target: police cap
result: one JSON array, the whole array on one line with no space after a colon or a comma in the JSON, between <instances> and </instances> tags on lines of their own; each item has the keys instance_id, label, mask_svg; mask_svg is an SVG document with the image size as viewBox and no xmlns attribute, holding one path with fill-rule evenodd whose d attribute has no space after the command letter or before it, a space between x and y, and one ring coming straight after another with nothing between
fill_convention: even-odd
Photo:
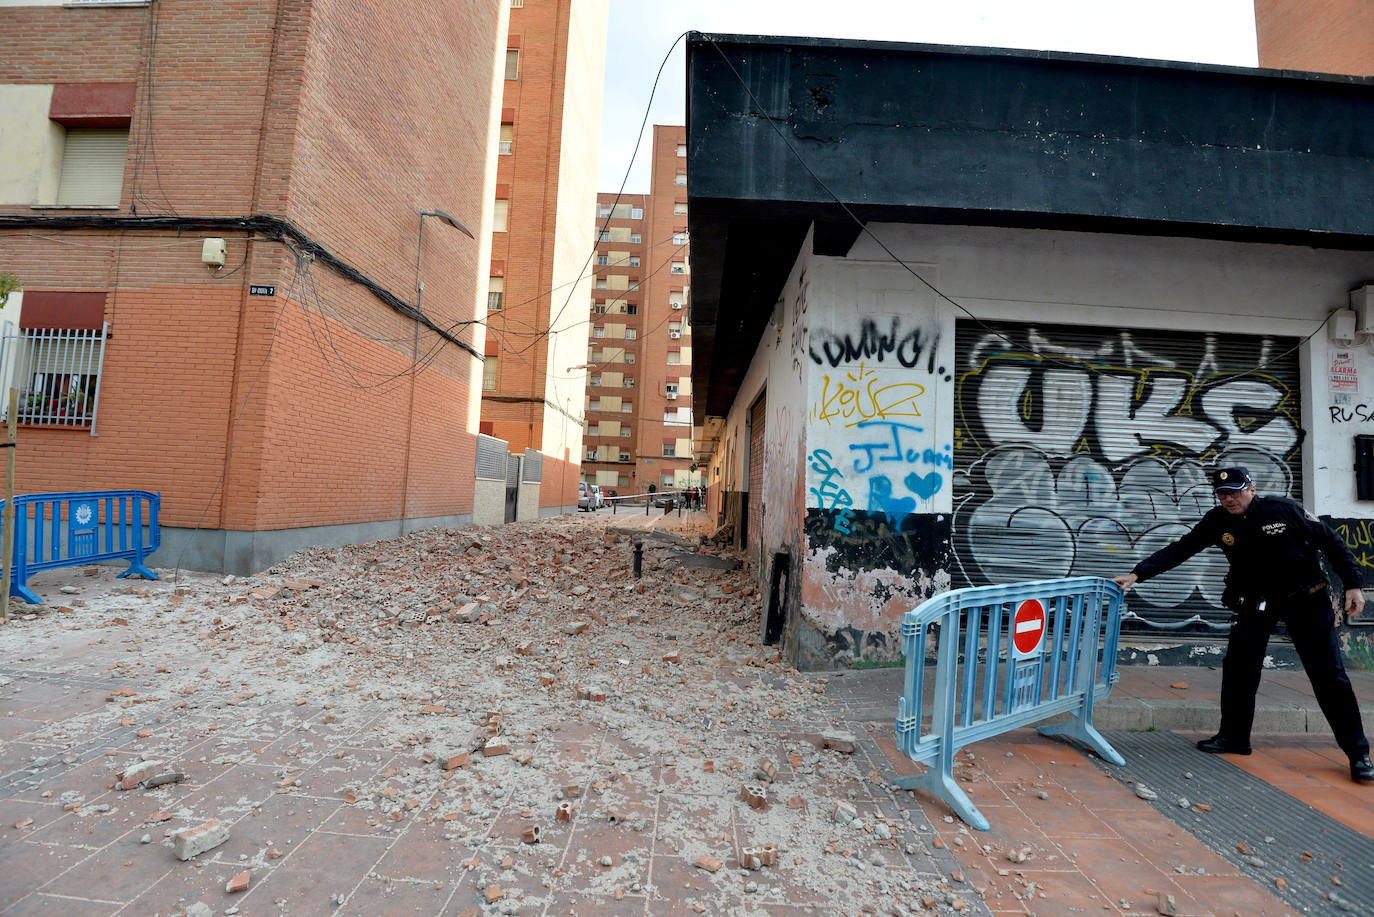
<instances>
[{"instance_id":1,"label":"police cap","mask_svg":"<svg viewBox=\"0 0 1374 917\"><path fill-rule=\"evenodd\" d=\"M1253 484L1252 479L1247 469L1242 466L1216 468L1212 473L1212 487L1215 492L1233 491L1242 489Z\"/></svg>"}]
</instances>

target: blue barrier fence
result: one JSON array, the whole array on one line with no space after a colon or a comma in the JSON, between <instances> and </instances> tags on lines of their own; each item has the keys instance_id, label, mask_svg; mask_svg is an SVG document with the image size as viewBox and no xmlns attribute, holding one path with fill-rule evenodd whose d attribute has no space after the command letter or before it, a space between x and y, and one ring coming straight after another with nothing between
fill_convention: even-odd
<instances>
[{"instance_id":1,"label":"blue barrier fence","mask_svg":"<svg viewBox=\"0 0 1374 917\"><path fill-rule=\"evenodd\" d=\"M1069 722L1039 727L1040 733L1078 740L1115 765L1125 762L1092 725L1093 705L1108 695L1117 678L1115 663L1124 593L1113 581L1098 577L1074 578L959 589L934 597L903 616L902 639L906 662L904 689L896 724L897 745L910 759L928 766L924 774L898 779L898 789L920 789L946 801L969 826L986 831L990 825L955 781L952 770L955 752L968 744L1066 712L1073 714ZM927 687L927 640L938 631L938 647L931 686Z\"/></svg>"},{"instance_id":2,"label":"blue barrier fence","mask_svg":"<svg viewBox=\"0 0 1374 917\"><path fill-rule=\"evenodd\" d=\"M145 559L160 547L160 493L135 490L113 490L97 492L32 494L15 497L15 529L10 594L22 598L30 604L41 604L42 599L27 587L27 577L39 571L60 567L122 559L130 561L130 566L120 577L135 573L150 579L158 578L145 564Z\"/></svg>"}]
</instances>

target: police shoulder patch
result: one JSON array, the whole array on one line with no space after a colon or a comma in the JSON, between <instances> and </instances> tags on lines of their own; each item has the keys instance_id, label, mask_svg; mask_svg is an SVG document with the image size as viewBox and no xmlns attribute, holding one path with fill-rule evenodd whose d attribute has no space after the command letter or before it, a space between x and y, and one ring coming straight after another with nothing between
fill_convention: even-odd
<instances>
[{"instance_id":1,"label":"police shoulder patch","mask_svg":"<svg viewBox=\"0 0 1374 917\"><path fill-rule=\"evenodd\" d=\"M1304 509L1304 514L1307 519L1313 522L1319 521L1318 517L1310 510Z\"/></svg>"},{"instance_id":2,"label":"police shoulder patch","mask_svg":"<svg viewBox=\"0 0 1374 917\"><path fill-rule=\"evenodd\" d=\"M1230 546L1235 543L1235 538L1233 534L1229 532L1224 532L1221 537L1223 544Z\"/></svg>"}]
</instances>

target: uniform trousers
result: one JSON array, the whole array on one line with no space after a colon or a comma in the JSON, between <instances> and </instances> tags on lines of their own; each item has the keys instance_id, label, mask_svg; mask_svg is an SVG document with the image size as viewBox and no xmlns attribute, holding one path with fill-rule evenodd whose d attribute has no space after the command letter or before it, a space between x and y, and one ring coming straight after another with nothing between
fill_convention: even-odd
<instances>
[{"instance_id":1,"label":"uniform trousers","mask_svg":"<svg viewBox=\"0 0 1374 917\"><path fill-rule=\"evenodd\" d=\"M1228 743L1248 745L1254 716L1255 701L1268 642L1277 620L1283 620L1308 677L1319 705L1332 729L1337 742L1350 759L1354 760L1369 754L1369 745L1362 724L1357 700L1341 659L1334 629L1334 613L1324 589L1315 594L1297 597L1280 604L1271 602L1266 612L1245 611L1240 613L1230 632L1223 665L1220 736Z\"/></svg>"}]
</instances>

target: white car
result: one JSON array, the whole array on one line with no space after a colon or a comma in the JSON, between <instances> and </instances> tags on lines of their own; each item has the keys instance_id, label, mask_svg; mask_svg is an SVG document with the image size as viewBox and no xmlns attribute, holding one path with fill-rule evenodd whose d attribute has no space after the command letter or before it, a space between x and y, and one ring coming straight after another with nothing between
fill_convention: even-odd
<instances>
[{"instance_id":1,"label":"white car","mask_svg":"<svg viewBox=\"0 0 1374 917\"><path fill-rule=\"evenodd\" d=\"M606 507L606 504L603 490L600 485L592 484L589 487L594 498L594 502L592 508L594 510Z\"/></svg>"},{"instance_id":2,"label":"white car","mask_svg":"<svg viewBox=\"0 0 1374 917\"><path fill-rule=\"evenodd\" d=\"M596 497L592 490L595 485L590 485L585 482L579 482L579 487L578 508L579 512L584 511L594 511L596 508Z\"/></svg>"}]
</instances>

